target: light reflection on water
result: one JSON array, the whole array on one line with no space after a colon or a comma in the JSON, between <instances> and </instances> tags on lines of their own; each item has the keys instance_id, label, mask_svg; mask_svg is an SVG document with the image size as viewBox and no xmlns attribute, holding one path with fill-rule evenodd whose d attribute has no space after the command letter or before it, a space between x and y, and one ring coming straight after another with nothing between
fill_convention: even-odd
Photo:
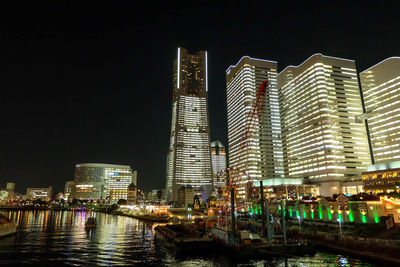
<instances>
[{"instance_id":1,"label":"light reflection on water","mask_svg":"<svg viewBox=\"0 0 400 267\"><path fill-rule=\"evenodd\" d=\"M372 265L350 257L327 253L318 253L312 257L307 256L299 258L286 259L276 259L245 262L239 263L231 261L228 257L220 255L211 255L199 257L177 258L166 249L154 244L154 227L158 224L146 223L132 218L93 212L47 211L19 211L8 213L9 218L18 224L18 234L0 239L0 264L12 264L19 265L23 264L92 266L96 265L157 266L193 266L197 267L204 266L372 266ZM89 216L96 217L98 225L95 230L86 230L84 224Z\"/></svg>"}]
</instances>

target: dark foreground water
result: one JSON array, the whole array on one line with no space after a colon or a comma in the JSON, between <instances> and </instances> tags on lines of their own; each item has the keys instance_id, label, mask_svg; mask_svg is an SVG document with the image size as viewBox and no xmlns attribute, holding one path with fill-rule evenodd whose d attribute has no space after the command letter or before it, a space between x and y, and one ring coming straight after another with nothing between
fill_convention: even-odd
<instances>
[{"instance_id":1,"label":"dark foreground water","mask_svg":"<svg viewBox=\"0 0 400 267\"><path fill-rule=\"evenodd\" d=\"M118 266L122 265L129 266L217 266L374 266L364 261L348 256L323 252L319 252L314 255L287 259L281 258L242 262L234 262L228 257L221 255L211 255L199 257L176 258L170 251L154 243L154 228L156 224L143 222L132 218L92 212L44 211L7 212L6 214L18 224L18 234L0 239L0 265L29 265L52 266L70 265L74 266ZM89 216L96 216L98 225L96 230L85 230L84 223Z\"/></svg>"}]
</instances>

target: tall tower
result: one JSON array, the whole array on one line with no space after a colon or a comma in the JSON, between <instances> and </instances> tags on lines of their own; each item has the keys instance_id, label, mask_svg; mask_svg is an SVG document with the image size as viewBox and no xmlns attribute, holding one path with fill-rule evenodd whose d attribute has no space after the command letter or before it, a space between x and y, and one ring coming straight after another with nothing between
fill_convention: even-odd
<instances>
[{"instance_id":1,"label":"tall tower","mask_svg":"<svg viewBox=\"0 0 400 267\"><path fill-rule=\"evenodd\" d=\"M283 157L281 137L280 114L279 109L277 83L276 79L277 75L277 62L252 58L246 56L241 58L237 64L228 68L226 72L227 96L228 133L229 165L230 168L238 168L248 174L247 180L257 181L258 180L281 180L284 178ZM252 105L256 98L259 86L266 80L268 81L268 86L265 94L261 120L256 123L256 134L249 136L245 136L246 124ZM250 144L245 149L240 145L244 142ZM250 140L242 140L246 138Z\"/></svg>"},{"instance_id":2,"label":"tall tower","mask_svg":"<svg viewBox=\"0 0 400 267\"><path fill-rule=\"evenodd\" d=\"M222 181L217 181L217 176L219 172L226 169L226 152L225 148L221 142L219 141L215 141L211 143L211 155L212 165L214 186L216 187L220 187L222 188L225 184L225 182L221 180Z\"/></svg>"},{"instance_id":3,"label":"tall tower","mask_svg":"<svg viewBox=\"0 0 400 267\"><path fill-rule=\"evenodd\" d=\"M364 99L365 109L368 124L373 156L375 164L387 163L393 161L400 161L400 57L391 57L375 65L360 73L360 77Z\"/></svg>"},{"instance_id":4,"label":"tall tower","mask_svg":"<svg viewBox=\"0 0 400 267\"><path fill-rule=\"evenodd\" d=\"M356 70L355 61L327 56L320 54L315 54L298 66L288 66L278 74L279 101L281 106L282 136L286 177L300 177L320 185L320 193L327 196L341 192L342 182L352 179L361 179L361 173L370 163L370 154L365 124L356 118L363 113L362 103Z\"/></svg>"},{"instance_id":5,"label":"tall tower","mask_svg":"<svg viewBox=\"0 0 400 267\"><path fill-rule=\"evenodd\" d=\"M189 54L187 50L183 48L178 48L177 54L177 58L174 62L173 89L172 118L169 153L168 154L167 194L167 200L178 201L178 189L183 186L189 185L193 187L196 194L200 195L204 199L208 197L213 189L211 160L210 149L210 134L208 110L208 96L207 51L200 51L194 54Z\"/></svg>"}]
</instances>

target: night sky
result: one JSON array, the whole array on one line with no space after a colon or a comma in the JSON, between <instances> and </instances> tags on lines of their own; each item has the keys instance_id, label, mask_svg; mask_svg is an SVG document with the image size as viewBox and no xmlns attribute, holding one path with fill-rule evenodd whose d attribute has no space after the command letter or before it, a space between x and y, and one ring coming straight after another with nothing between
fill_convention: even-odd
<instances>
[{"instance_id":1,"label":"night sky","mask_svg":"<svg viewBox=\"0 0 400 267\"><path fill-rule=\"evenodd\" d=\"M101 1L70 1L64 2L19 1L13 6L1 6L0 27L0 117L0 188L5 187L5 182L16 182L16 190L24 194L27 186L53 186L55 193L64 190L65 181L73 179L74 164L84 162L127 164L138 171L138 186L147 191L165 186L165 166L170 134L172 95L172 67L178 46L187 48L191 52L207 49L209 66L209 110L212 141L219 140L227 147L225 70L245 55L253 57L278 61L280 71L289 64L298 65L313 54L318 52L332 56L355 59L359 72L390 56L400 56L400 27L399 6L390 5L380 6L378 1L363 1L353 5L346 1L332 1L332 5L322 5L317 2L295 1L282 5L252 1L229 2L217 4L205 1L197 1L198 7L173 4L169 1L156 2L110 1L106 4Z\"/></svg>"}]
</instances>

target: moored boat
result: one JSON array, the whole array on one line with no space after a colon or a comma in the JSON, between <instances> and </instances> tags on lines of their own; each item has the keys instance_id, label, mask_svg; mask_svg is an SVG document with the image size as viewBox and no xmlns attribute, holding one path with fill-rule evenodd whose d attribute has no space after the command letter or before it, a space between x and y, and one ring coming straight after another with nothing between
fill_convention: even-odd
<instances>
[{"instance_id":1,"label":"moored boat","mask_svg":"<svg viewBox=\"0 0 400 267\"><path fill-rule=\"evenodd\" d=\"M97 226L97 222L95 217L89 217L85 224L85 228L96 228Z\"/></svg>"}]
</instances>

